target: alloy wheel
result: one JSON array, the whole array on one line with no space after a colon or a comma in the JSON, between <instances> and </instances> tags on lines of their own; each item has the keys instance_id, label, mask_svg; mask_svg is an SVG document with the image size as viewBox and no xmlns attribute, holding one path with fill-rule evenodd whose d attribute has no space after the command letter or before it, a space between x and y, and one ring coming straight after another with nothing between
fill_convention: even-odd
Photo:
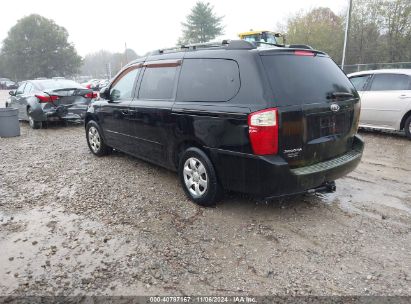
<instances>
[{"instance_id":1,"label":"alloy wheel","mask_svg":"<svg viewBox=\"0 0 411 304\"><path fill-rule=\"evenodd\" d=\"M208 178L206 169L203 163L198 159L194 157L190 157L185 161L183 171L184 181L187 188L193 197L197 198L202 196L207 191L208 185Z\"/></svg>"},{"instance_id":2,"label":"alloy wheel","mask_svg":"<svg viewBox=\"0 0 411 304\"><path fill-rule=\"evenodd\" d=\"M100 135L97 129L93 126L92 125L89 129L88 134L89 143L94 153L98 153L99 150L101 146L101 140Z\"/></svg>"}]
</instances>

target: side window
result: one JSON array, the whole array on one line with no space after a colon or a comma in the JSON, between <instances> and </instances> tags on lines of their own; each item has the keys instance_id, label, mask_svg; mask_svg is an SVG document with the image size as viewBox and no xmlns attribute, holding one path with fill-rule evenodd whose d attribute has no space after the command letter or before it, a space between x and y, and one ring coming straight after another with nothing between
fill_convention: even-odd
<instances>
[{"instance_id":1,"label":"side window","mask_svg":"<svg viewBox=\"0 0 411 304\"><path fill-rule=\"evenodd\" d=\"M23 94L26 83L22 83L17 89L16 91L16 95L21 94Z\"/></svg>"},{"instance_id":2,"label":"side window","mask_svg":"<svg viewBox=\"0 0 411 304\"><path fill-rule=\"evenodd\" d=\"M170 67L152 66L154 67L146 67L141 83L139 93L139 99L156 99L165 100L173 98L174 89L177 67L174 66Z\"/></svg>"},{"instance_id":3,"label":"side window","mask_svg":"<svg viewBox=\"0 0 411 304\"><path fill-rule=\"evenodd\" d=\"M24 89L24 94L29 94L33 89L33 87L31 83L27 83Z\"/></svg>"},{"instance_id":4,"label":"side window","mask_svg":"<svg viewBox=\"0 0 411 304\"><path fill-rule=\"evenodd\" d=\"M371 91L400 90L408 90L408 89L410 85L410 77L406 75L398 74L376 74L372 82L370 89Z\"/></svg>"},{"instance_id":5,"label":"side window","mask_svg":"<svg viewBox=\"0 0 411 304\"><path fill-rule=\"evenodd\" d=\"M367 83L371 76L372 75L360 75L362 76L357 76L350 78L350 80L358 92L359 91L363 91Z\"/></svg>"},{"instance_id":6,"label":"side window","mask_svg":"<svg viewBox=\"0 0 411 304\"><path fill-rule=\"evenodd\" d=\"M117 101L131 99L133 91L134 83L140 69L135 67L132 67L121 74L114 82L110 89L110 96L112 101Z\"/></svg>"},{"instance_id":7,"label":"side window","mask_svg":"<svg viewBox=\"0 0 411 304\"><path fill-rule=\"evenodd\" d=\"M183 101L228 101L236 95L240 87L240 78L238 65L234 60L218 59L185 59L182 68L178 88L178 100Z\"/></svg>"}]
</instances>

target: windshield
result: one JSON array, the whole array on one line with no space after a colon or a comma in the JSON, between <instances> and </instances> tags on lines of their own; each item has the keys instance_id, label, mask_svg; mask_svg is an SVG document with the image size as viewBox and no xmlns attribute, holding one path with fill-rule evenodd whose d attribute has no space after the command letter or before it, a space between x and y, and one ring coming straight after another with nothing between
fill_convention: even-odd
<instances>
[{"instance_id":1,"label":"windshield","mask_svg":"<svg viewBox=\"0 0 411 304\"><path fill-rule=\"evenodd\" d=\"M293 53L284 53L286 54L266 55L262 55L261 57L278 105L290 105L327 102L332 94L344 95L348 96L351 94L358 98L358 94L351 83L346 76L330 58L322 55L310 56L300 56Z\"/></svg>"},{"instance_id":2,"label":"windshield","mask_svg":"<svg viewBox=\"0 0 411 304\"><path fill-rule=\"evenodd\" d=\"M35 81L36 84L40 90L45 91L68 88L83 88L81 85L74 81L70 80L50 79L46 79L48 80L43 80Z\"/></svg>"}]
</instances>

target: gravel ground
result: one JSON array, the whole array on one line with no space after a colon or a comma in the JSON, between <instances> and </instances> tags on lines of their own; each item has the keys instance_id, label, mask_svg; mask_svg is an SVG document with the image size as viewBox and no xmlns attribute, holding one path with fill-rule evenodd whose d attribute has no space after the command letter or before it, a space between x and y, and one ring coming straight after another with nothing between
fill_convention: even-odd
<instances>
[{"instance_id":1,"label":"gravel ground","mask_svg":"<svg viewBox=\"0 0 411 304\"><path fill-rule=\"evenodd\" d=\"M301 196L288 199L265 202L237 194L229 194L214 208L199 208L186 199L175 173L117 152L102 158L95 157L88 150L83 127L79 125L56 125L42 130L31 130L26 123L21 123L21 137L0 139L0 295L67 295L82 294L105 295L147 295L162 294L185 295L240 295L411 295L411 237L411 143L402 135L396 135L362 132L366 145L363 161L353 173L337 182L337 192L325 195Z\"/></svg>"}]
</instances>

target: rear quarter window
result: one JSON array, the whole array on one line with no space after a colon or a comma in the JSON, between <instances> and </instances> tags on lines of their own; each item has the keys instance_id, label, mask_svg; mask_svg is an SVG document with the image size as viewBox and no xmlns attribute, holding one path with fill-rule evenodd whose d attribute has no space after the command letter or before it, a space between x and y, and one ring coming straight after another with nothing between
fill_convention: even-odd
<instances>
[{"instance_id":1,"label":"rear quarter window","mask_svg":"<svg viewBox=\"0 0 411 304\"><path fill-rule=\"evenodd\" d=\"M281 106L288 105L297 105L315 103L321 103L329 101L328 97L334 92L346 92L358 97L358 93L344 73L341 70L329 57L319 54L315 56L301 56L290 53L285 54L267 55L261 55L262 61L274 94L274 98L276 103Z\"/></svg>"},{"instance_id":2,"label":"rear quarter window","mask_svg":"<svg viewBox=\"0 0 411 304\"><path fill-rule=\"evenodd\" d=\"M222 59L185 59L183 63L177 92L177 100L182 101L201 101L222 102L230 100L236 95L240 88L240 77L238 64L234 60Z\"/></svg>"},{"instance_id":3,"label":"rear quarter window","mask_svg":"<svg viewBox=\"0 0 411 304\"><path fill-rule=\"evenodd\" d=\"M403 90L407 90L410 88L411 84L411 79L408 75L398 74L375 74L371 84L370 91L380 91Z\"/></svg>"}]
</instances>

